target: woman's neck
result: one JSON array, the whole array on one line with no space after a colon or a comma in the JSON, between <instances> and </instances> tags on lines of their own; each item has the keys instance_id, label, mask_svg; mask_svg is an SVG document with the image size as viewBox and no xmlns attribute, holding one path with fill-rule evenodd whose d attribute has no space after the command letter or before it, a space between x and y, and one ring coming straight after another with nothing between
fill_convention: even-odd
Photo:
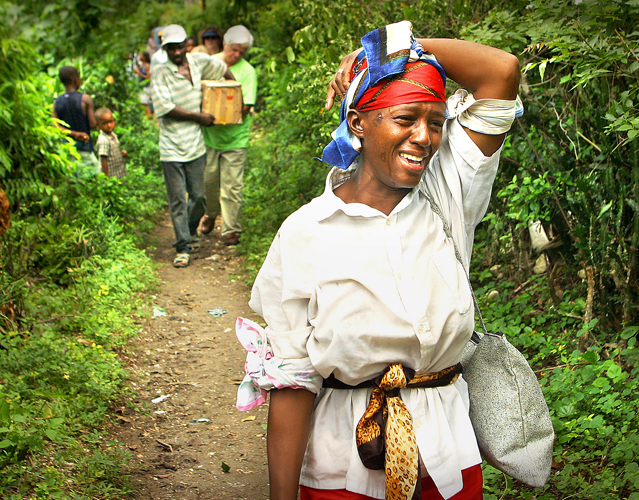
<instances>
[{"instance_id":1,"label":"woman's neck","mask_svg":"<svg viewBox=\"0 0 639 500\"><path fill-rule=\"evenodd\" d=\"M354 172L352 176L334 190L334 194L338 197L345 203L359 203L364 204L381 212L388 216L399 203L412 189L406 188L402 188L392 189L382 185L375 179L369 175L361 168L357 168Z\"/></svg>"}]
</instances>

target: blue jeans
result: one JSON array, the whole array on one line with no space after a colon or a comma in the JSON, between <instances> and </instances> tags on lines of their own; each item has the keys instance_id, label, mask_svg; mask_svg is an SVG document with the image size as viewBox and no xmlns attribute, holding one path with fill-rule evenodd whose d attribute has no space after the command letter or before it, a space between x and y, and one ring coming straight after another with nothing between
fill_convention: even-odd
<instances>
[{"instance_id":1,"label":"blue jeans","mask_svg":"<svg viewBox=\"0 0 639 500\"><path fill-rule=\"evenodd\" d=\"M191 235L195 235L200 220L206 209L206 203L204 191L204 171L206 164L206 154L196 159L188 162L161 162L163 167L165 183L167 191L170 214L176 239L175 247L177 253L191 253Z\"/></svg>"}]
</instances>

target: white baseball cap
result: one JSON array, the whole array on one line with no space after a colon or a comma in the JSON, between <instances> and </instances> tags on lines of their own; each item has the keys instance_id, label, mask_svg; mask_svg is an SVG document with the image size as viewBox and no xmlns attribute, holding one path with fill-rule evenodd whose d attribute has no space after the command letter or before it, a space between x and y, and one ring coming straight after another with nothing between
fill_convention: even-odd
<instances>
[{"instance_id":1,"label":"white baseball cap","mask_svg":"<svg viewBox=\"0 0 639 500\"><path fill-rule=\"evenodd\" d=\"M165 27L161 32L162 46L163 47L168 44L182 43L186 40L187 34L184 28L179 25L173 24Z\"/></svg>"}]
</instances>

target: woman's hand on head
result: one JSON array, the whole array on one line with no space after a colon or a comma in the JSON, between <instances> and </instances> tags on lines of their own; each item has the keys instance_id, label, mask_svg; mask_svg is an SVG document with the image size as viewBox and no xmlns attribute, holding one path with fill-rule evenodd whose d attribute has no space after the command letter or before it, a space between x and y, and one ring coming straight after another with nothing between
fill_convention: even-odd
<instances>
[{"instance_id":1,"label":"woman's hand on head","mask_svg":"<svg viewBox=\"0 0 639 500\"><path fill-rule=\"evenodd\" d=\"M355 60L362 48L360 48L347 55L343 58L335 75L329 84L329 87L325 107L326 110L330 110L334 103L336 95L341 99L343 99L350 84L350 71Z\"/></svg>"}]
</instances>

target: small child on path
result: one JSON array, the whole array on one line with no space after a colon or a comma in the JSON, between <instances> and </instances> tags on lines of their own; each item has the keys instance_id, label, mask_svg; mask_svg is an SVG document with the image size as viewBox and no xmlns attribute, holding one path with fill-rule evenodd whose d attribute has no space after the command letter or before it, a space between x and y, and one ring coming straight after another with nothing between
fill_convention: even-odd
<instances>
[{"instance_id":1,"label":"small child on path","mask_svg":"<svg viewBox=\"0 0 639 500\"><path fill-rule=\"evenodd\" d=\"M115 127L115 121L111 111L106 108L99 108L95 113L98 127L100 131L96 145L102 172L108 176L120 178L126 174L126 168L125 159L128 153L124 150L121 150L118 138L113 131Z\"/></svg>"}]
</instances>

